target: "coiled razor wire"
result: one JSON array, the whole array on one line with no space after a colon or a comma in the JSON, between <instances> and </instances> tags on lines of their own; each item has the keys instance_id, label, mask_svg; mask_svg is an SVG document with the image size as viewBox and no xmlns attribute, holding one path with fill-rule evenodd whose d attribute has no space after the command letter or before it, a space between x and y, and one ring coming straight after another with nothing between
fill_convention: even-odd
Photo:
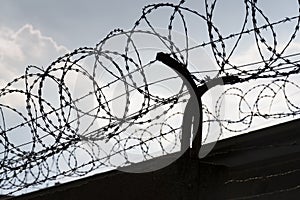
<instances>
[{"instance_id":1,"label":"coiled razor wire","mask_svg":"<svg viewBox=\"0 0 300 200\"><path fill-rule=\"evenodd\" d=\"M255 118L286 118L299 115L300 110L295 97L300 88L298 81L300 53L288 53L288 49L294 42L299 30L299 1L295 1L298 8L298 15L286 17L277 21L272 21L260 8L257 0L244 0L245 15L240 31L224 35L214 22L215 9L218 2L205 0L205 14L185 6L182 0L178 4L164 3L152 4L143 8L141 17L136 21L132 29L127 31L116 29L111 32L94 47L82 47L58 58L46 68L35 66L28 66L23 75L14 79L0 90L0 186L2 194L12 194L27 188L33 187L68 177L76 177L88 175L100 169L122 167L137 162L180 151L182 118L185 106L190 97L188 90L181 77L168 67L164 66L155 59L155 54L161 51L168 54L190 70L192 79L199 85L203 85L209 80L220 77L233 76L239 77L234 86L224 86L225 90L215 101L216 112L211 111L209 106L203 105L204 118L203 122L205 141L212 123L216 121L221 124L219 138L224 131L236 133L249 130ZM191 50L209 48L218 69L209 71L193 71L189 68ZM242 65L237 65L232 61L241 41L250 37L254 38L259 59ZM193 16L205 23L208 40L202 43L191 46L189 42L189 25L188 16ZM152 24L151 15L163 9L168 19L167 33L161 33ZM225 97L230 97L237 102L235 109L239 116L234 119L229 116L222 117L220 111ZM157 40L162 44L153 51L150 59L146 56L137 37ZM285 45L279 45L276 32L283 24L293 24L294 28ZM174 29L180 22L184 35L184 46L180 48L173 37ZM153 89L159 84L172 88L168 95L160 93L158 89ZM273 110L274 102L279 99L286 107ZM163 75L157 77L152 73L155 68ZM118 44L119 48L111 48L113 40ZM209 77L202 77L206 73L214 73ZM270 37L264 36L267 31ZM228 43L233 44L231 49Z\"/></svg>"}]
</instances>

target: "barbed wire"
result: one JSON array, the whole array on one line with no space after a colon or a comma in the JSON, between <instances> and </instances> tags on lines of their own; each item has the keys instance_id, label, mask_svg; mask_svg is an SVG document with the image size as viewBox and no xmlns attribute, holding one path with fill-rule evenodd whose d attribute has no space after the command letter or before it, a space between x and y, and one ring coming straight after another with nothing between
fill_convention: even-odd
<instances>
[{"instance_id":1,"label":"barbed wire","mask_svg":"<svg viewBox=\"0 0 300 200\"><path fill-rule=\"evenodd\" d=\"M295 40L299 29L300 17L299 12L300 4L297 0L298 12L296 16L288 17L272 22L259 6L256 0L244 0L245 14L240 31L223 36L222 31L214 22L215 9L218 1L205 1L205 14L184 6L184 0L177 4L165 3L152 4L144 7L141 16L134 24L133 28L127 31L120 29L113 30L94 47L81 47L58 58L45 69L37 66L28 66L23 75L6 84L0 91L0 183L1 193L13 194L28 188L68 177L79 177L110 168L122 167L181 150L182 129L184 110L191 95L188 83L171 68L162 64L154 56L159 52L165 52L190 72L189 77L199 87L216 78L234 76L240 78L234 82L235 86L222 86L226 89L217 97L214 106L203 105L203 142L207 141L212 127L217 123L220 131L216 139L220 138L225 131L233 133L248 131L256 118L280 119L298 115L300 110L293 94L300 92L297 77L299 73L299 52L290 53L289 48ZM244 64L234 64L233 60L242 40L251 36L254 37L258 58ZM191 50L209 48L217 69L194 71L192 67ZM191 46L189 39L189 16L194 16L206 24L208 40L202 43ZM295 23L292 32L284 45L278 42L276 31L281 25ZM163 9L166 17L167 27L165 33L154 26L151 18L152 14ZM231 102L236 102L235 113L229 116L221 112L226 97ZM178 40L174 35L178 21L183 28L183 36L180 40L184 45L177 44ZM233 42L233 47L229 48L227 44ZM266 37L263 32L269 32L270 36ZM153 55L149 58L149 47ZM278 109L277 98L281 103ZM259 25L262 18L265 22Z\"/></svg>"},{"instance_id":2,"label":"barbed wire","mask_svg":"<svg viewBox=\"0 0 300 200\"><path fill-rule=\"evenodd\" d=\"M252 183L265 181L265 182L269 181L273 181L277 178L284 177L292 175L296 175L299 173L299 169L292 169L294 170L285 171L268 175L262 176L252 177L244 179L237 179L229 180L225 182L225 185L236 184L246 184L252 182ZM280 195L285 195L285 194L290 192L294 192L300 189L300 188L299 184L295 185L287 186L285 188L281 188L273 189L273 191L269 191L261 192L257 194L248 195L244 195L239 197L229 198L227 199L236 199L234 200L243 199L263 198L268 198Z\"/></svg>"}]
</instances>

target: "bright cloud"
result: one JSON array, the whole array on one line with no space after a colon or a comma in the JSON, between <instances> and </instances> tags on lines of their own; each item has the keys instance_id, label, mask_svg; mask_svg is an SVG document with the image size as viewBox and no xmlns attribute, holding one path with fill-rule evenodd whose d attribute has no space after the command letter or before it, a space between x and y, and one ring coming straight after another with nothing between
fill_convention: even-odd
<instances>
[{"instance_id":1,"label":"bright cloud","mask_svg":"<svg viewBox=\"0 0 300 200\"><path fill-rule=\"evenodd\" d=\"M68 50L63 46L58 44L50 37L45 36L37 29L36 29L31 25L27 24L22 27L18 30L14 31L7 27L0 28L0 86L20 75L24 74L25 68L29 65L44 66L44 67L48 65L59 56L65 54Z\"/></svg>"}]
</instances>

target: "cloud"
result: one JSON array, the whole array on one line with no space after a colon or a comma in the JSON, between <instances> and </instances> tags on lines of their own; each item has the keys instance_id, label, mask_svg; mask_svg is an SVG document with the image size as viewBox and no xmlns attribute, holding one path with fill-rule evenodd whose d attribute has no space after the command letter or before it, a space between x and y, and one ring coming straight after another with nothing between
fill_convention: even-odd
<instances>
[{"instance_id":1,"label":"cloud","mask_svg":"<svg viewBox=\"0 0 300 200\"><path fill-rule=\"evenodd\" d=\"M240 51L236 51L236 53L231 58L230 62L235 65L242 65L250 63L263 61L263 60L260 55L259 52L258 48L256 44L253 44L248 47L243 47L243 49L237 49ZM282 56L287 56L298 53L299 51L300 46L300 42L299 40L295 40L286 47L287 43L282 42L277 45L276 50L277 53L282 53L283 49L284 51ZM261 44L260 43L261 52L264 57L265 60L268 60L273 54L269 51L265 45ZM298 57L289 57L293 62L293 58L298 59ZM250 66L251 69L253 69L253 66Z\"/></svg>"},{"instance_id":2,"label":"cloud","mask_svg":"<svg viewBox=\"0 0 300 200\"><path fill-rule=\"evenodd\" d=\"M1 86L16 77L21 75L25 73L25 68L29 65L44 66L44 67L50 64L54 60L58 57L65 54L68 50L63 46L58 44L50 37L44 36L39 30L34 28L32 25L26 24L18 30L14 31L8 27L0 27L0 85Z\"/></svg>"}]
</instances>

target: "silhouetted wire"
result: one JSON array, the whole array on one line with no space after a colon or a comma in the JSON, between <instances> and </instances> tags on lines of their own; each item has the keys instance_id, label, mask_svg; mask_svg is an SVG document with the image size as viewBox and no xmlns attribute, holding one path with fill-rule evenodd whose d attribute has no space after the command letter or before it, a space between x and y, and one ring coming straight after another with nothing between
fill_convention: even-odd
<instances>
[{"instance_id":1,"label":"silhouetted wire","mask_svg":"<svg viewBox=\"0 0 300 200\"><path fill-rule=\"evenodd\" d=\"M290 90L299 91L300 87L293 77L299 74L299 53L288 53L288 49L295 40L299 29L299 15L285 18L272 22L255 1L244 0L245 14L240 31L224 36L214 22L215 8L218 1L205 1L205 14L184 6L184 0L177 4L167 3L152 4L144 7L141 16L134 24L133 28L127 31L120 29L113 30L94 47L81 47L58 58L45 69L35 66L28 66L24 74L7 83L0 91L0 186L2 194L12 194L20 192L27 188L43 187L46 182L61 180L67 177L81 177L100 170L131 165L137 162L180 151L181 129L184 108L190 95L180 76L171 73L172 69L168 69L170 74L157 80L149 80L152 68L159 64L156 59L147 60L135 36L139 34L158 40L162 46L163 50L190 70L190 51L207 47L211 48L211 52L218 69L191 71L192 78L199 86L214 78L235 75L239 77L234 86L224 86L225 90L216 99L214 111L208 105L203 105L204 120L203 124L205 135L203 142L209 140L211 127L218 123L220 133L216 139L220 139L225 132L236 133L248 131L252 126L255 118L278 119L299 116L300 108L292 97ZM254 36L259 59L243 64L234 64L231 60L243 38L250 35ZM189 45L189 23L187 15L193 15L205 22L209 40L193 46ZM154 26L150 16L161 8L169 9L167 33L162 33ZM279 48L276 31L280 25L295 22L294 30L284 47ZM177 81L178 89L167 97L154 91L153 86L168 84ZM226 98L236 99L236 116L223 116L221 111ZM173 33L176 19L181 22L184 36L184 48L177 46ZM242 180L228 180L225 184L241 183L286 175L297 171L289 171L263 177L255 177ZM126 45L119 48L110 46L110 42L122 38ZM281 110L272 110L278 97L287 107ZM13 98L22 99L21 105L13 104L7 100ZM261 33L266 30L271 32L271 42ZM227 42L236 39L231 50L226 49ZM299 189L299 185L285 190L275 191L280 192ZM264 20L263 26L258 24L258 16ZM116 114L114 106L123 112ZM215 74L203 78L202 74ZM74 84L74 77L77 77L78 85ZM139 161L132 159L139 155ZM141 29L143 23L147 27ZM153 57L158 52L154 50ZM120 109L117 104L124 106ZM119 91L115 95L114 90ZM267 146L263 148L274 148Z\"/></svg>"}]
</instances>

